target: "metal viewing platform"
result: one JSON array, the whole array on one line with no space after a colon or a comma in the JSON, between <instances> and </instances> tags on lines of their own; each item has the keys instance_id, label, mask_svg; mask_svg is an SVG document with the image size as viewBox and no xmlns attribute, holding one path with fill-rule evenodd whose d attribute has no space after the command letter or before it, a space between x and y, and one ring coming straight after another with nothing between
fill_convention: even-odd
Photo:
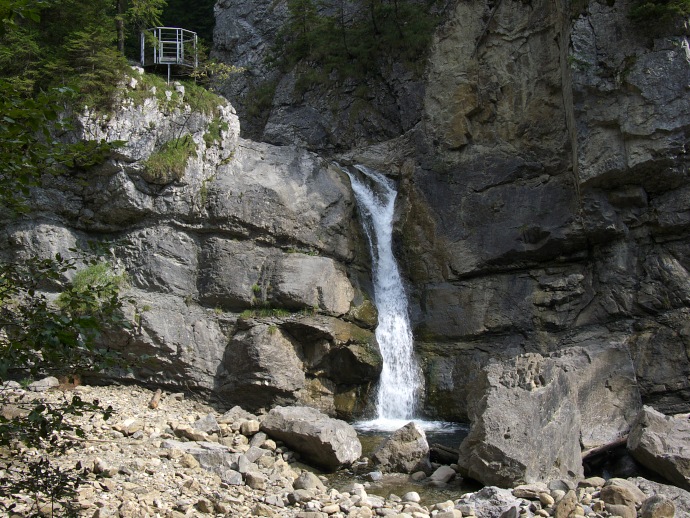
<instances>
[{"instance_id":1,"label":"metal viewing platform","mask_svg":"<svg viewBox=\"0 0 690 518\"><path fill-rule=\"evenodd\" d=\"M179 67L183 72L187 73L198 66L198 38L195 32L180 28L170 27L155 27L141 32L141 65L145 67L152 66L167 65L168 79L169 83L172 67Z\"/></svg>"}]
</instances>

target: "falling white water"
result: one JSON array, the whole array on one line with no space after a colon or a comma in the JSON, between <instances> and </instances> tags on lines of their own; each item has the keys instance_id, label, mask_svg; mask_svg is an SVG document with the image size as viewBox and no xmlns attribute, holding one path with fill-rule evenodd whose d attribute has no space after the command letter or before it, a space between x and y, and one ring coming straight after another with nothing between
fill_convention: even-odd
<instances>
[{"instance_id":1,"label":"falling white water","mask_svg":"<svg viewBox=\"0 0 690 518\"><path fill-rule=\"evenodd\" d=\"M373 427L394 429L405 424L415 416L416 405L422 385L422 377L413 350L413 337L409 320L407 299L392 248L392 231L395 200L397 193L391 180L378 172L363 166L355 166L365 178L364 183L355 175L348 172L362 218L365 231L369 241L372 259L372 272L375 300L378 312L378 322L376 336L383 359L383 369L380 377L377 398L377 422Z\"/></svg>"}]
</instances>

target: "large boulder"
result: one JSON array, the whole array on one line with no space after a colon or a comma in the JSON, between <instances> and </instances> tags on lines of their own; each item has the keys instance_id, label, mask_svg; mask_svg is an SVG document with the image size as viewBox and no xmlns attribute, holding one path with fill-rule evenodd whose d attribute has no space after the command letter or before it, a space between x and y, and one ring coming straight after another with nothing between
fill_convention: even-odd
<instances>
[{"instance_id":1,"label":"large boulder","mask_svg":"<svg viewBox=\"0 0 690 518\"><path fill-rule=\"evenodd\" d=\"M415 422L411 422L396 431L380 445L372 455L372 458L382 472L392 472L411 473L424 470L428 475L432 469L429 457L429 446L424 432Z\"/></svg>"},{"instance_id":2,"label":"large boulder","mask_svg":"<svg viewBox=\"0 0 690 518\"><path fill-rule=\"evenodd\" d=\"M577 406L581 417L580 442L584 450L610 443L625 437L642 406L642 402L629 349L625 344L617 343L612 336L606 344L595 341L584 346L569 348L554 356L562 368L566 369L574 382L577 395Z\"/></svg>"},{"instance_id":3,"label":"large boulder","mask_svg":"<svg viewBox=\"0 0 690 518\"><path fill-rule=\"evenodd\" d=\"M343 466L350 465L360 457L362 452L361 444L353 427L344 421L330 418L317 410L307 407L282 407L278 406L271 410L263 421L261 427L263 431L274 439L282 441L291 448L300 453L306 461L326 470L333 471Z\"/></svg>"},{"instance_id":4,"label":"large boulder","mask_svg":"<svg viewBox=\"0 0 690 518\"><path fill-rule=\"evenodd\" d=\"M672 502L676 510L675 518L690 518L690 492L674 486L663 484L639 477L632 479L628 479L632 482L643 492L646 498L643 504L643 510L648 499L654 499L658 501L655 497L657 497L664 501L668 501ZM643 518L648 518L643 514Z\"/></svg>"},{"instance_id":5,"label":"large boulder","mask_svg":"<svg viewBox=\"0 0 690 518\"><path fill-rule=\"evenodd\" d=\"M690 440L690 421L687 417L679 418L665 415L645 405L634 423L628 439L628 447L635 459L649 469L659 474L680 487L690 491L690 451L688 447Z\"/></svg>"},{"instance_id":6,"label":"large boulder","mask_svg":"<svg viewBox=\"0 0 690 518\"><path fill-rule=\"evenodd\" d=\"M382 359L373 333L354 324L326 315L290 315L285 316L247 318L242 320L226 349L224 360L216 378L216 391L226 404L240 404L252 410L271 407L276 404L310 406L329 414L350 418L362 412L372 385L377 380L382 367Z\"/></svg>"},{"instance_id":7,"label":"large boulder","mask_svg":"<svg viewBox=\"0 0 690 518\"><path fill-rule=\"evenodd\" d=\"M585 345L566 349L547 357L532 353L505 360L493 359L481 373L468 393L469 416L473 424L470 433L461 446L460 465L466 475L491 485L510 486L558 478L578 478L582 473L580 446L588 449L612 442L625 436L641 405L641 401L629 352L626 346L609 338L609 344L591 340Z\"/></svg>"},{"instance_id":8,"label":"large boulder","mask_svg":"<svg viewBox=\"0 0 690 518\"><path fill-rule=\"evenodd\" d=\"M471 430L460 446L459 465L461 474L486 484L507 487L547 480L581 478L583 474L579 441L581 419L576 402L576 386L557 361L534 354L527 354L503 363L496 361L485 367L471 395Z\"/></svg>"}]
</instances>

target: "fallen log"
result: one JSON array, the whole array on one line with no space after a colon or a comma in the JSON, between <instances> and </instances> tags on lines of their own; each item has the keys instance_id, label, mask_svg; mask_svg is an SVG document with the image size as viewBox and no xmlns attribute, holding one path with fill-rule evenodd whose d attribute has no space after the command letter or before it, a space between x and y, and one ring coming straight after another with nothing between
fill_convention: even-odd
<instances>
[{"instance_id":1,"label":"fallen log","mask_svg":"<svg viewBox=\"0 0 690 518\"><path fill-rule=\"evenodd\" d=\"M435 443L430 446L430 457L433 462L438 462L442 464L453 464L458 462L459 452L457 449L454 449L447 446Z\"/></svg>"},{"instance_id":2,"label":"fallen log","mask_svg":"<svg viewBox=\"0 0 690 518\"><path fill-rule=\"evenodd\" d=\"M149 408L153 409L157 409L158 408L162 393L162 389L157 389L154 395L149 403Z\"/></svg>"},{"instance_id":3,"label":"fallen log","mask_svg":"<svg viewBox=\"0 0 690 518\"><path fill-rule=\"evenodd\" d=\"M595 456L606 453L616 448L627 445L628 435L626 435L609 443L587 450L583 451L581 455L583 461Z\"/></svg>"}]
</instances>

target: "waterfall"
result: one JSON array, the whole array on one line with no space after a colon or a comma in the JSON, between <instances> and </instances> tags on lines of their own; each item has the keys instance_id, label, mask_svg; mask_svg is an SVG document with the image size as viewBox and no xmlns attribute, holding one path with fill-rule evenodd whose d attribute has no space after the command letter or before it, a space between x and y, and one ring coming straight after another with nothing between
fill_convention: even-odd
<instances>
[{"instance_id":1,"label":"waterfall","mask_svg":"<svg viewBox=\"0 0 690 518\"><path fill-rule=\"evenodd\" d=\"M423 379L413 351L413 337L409 319L407 299L392 248L392 237L394 206L397 193L391 180L378 172L363 166L355 166L362 174L363 180L348 171L367 238L369 242L372 261L372 274L375 301L378 312L378 323L375 334L383 359L383 367L379 382L376 407L379 420L409 420L414 417Z\"/></svg>"}]
</instances>

